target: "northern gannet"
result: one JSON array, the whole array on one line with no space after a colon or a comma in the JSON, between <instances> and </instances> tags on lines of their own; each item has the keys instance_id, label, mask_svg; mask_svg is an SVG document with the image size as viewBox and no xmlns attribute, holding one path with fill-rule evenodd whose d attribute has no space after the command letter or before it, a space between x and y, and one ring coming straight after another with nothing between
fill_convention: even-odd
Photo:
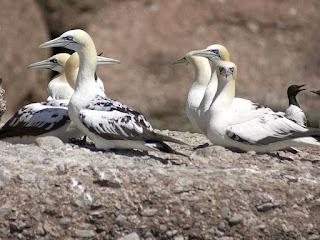
<instances>
[{"instance_id":1,"label":"northern gannet","mask_svg":"<svg viewBox=\"0 0 320 240\"><path fill-rule=\"evenodd\" d=\"M68 114L68 110L69 98L67 99L53 99L48 101L28 104L17 111L14 115L0 130L0 139L6 141L13 143L34 143L37 137L48 136L55 136L59 138L64 142L68 142L72 139L76 139L81 137L84 135L71 121ZM46 60L31 65L39 67L51 66L50 69L60 72L60 76L66 79L67 85L64 86L72 89L71 95L74 91L69 84L75 84L78 70L79 60L77 57L72 57L73 55L58 54ZM102 57L97 57L98 65L118 63L113 59ZM69 57L66 63L64 62L63 57ZM61 86L60 84L61 92L63 92L62 84Z\"/></svg>"},{"instance_id":2,"label":"northern gannet","mask_svg":"<svg viewBox=\"0 0 320 240\"><path fill-rule=\"evenodd\" d=\"M185 107L187 116L194 127L200 132L205 133L206 131L206 125L203 123L204 119L200 117L201 115L199 108L200 104L203 99L206 89L210 79L211 73L211 67L208 59L201 57L193 56L193 51L187 53L186 56L180 59L172 64L186 64L190 63L193 67L195 76L194 80L188 92L186 103Z\"/></svg>"},{"instance_id":3,"label":"northern gannet","mask_svg":"<svg viewBox=\"0 0 320 240\"><path fill-rule=\"evenodd\" d=\"M207 126L209 119L208 110L216 93L218 84L216 69L216 67L219 61L228 61L230 57L228 50L222 44L213 44L202 50L194 51L189 52L185 57L175 62L174 64L178 64L185 63L183 64L191 63L195 72L195 78L187 96L186 107L186 111L191 123L199 129L202 133L206 134ZM251 102L250 100L235 97L232 103L232 108L236 111L239 109L249 109L266 108L256 103ZM207 58L213 62L212 69L210 66L209 61L204 59Z\"/></svg>"},{"instance_id":4,"label":"northern gannet","mask_svg":"<svg viewBox=\"0 0 320 240\"><path fill-rule=\"evenodd\" d=\"M231 106L235 95L235 83L237 75L237 68L235 64L229 61L220 61L217 66L218 89L211 106L209 110L210 118L207 131L207 136L213 144L235 149L246 151L252 150L258 152L270 152L291 147L320 146L319 141L314 136L320 136L320 129L308 128L279 114L266 111L264 112L257 110L248 110L242 109L238 111L233 111Z\"/></svg>"},{"instance_id":5,"label":"northern gannet","mask_svg":"<svg viewBox=\"0 0 320 240\"><path fill-rule=\"evenodd\" d=\"M79 64L79 58L76 52L71 55L66 53L59 53L45 60L31 64L27 68L40 68L49 69L58 73L49 83L47 89L47 101L55 99L70 99L73 93L75 85L75 82L78 70ZM66 63L71 56L73 57L72 64L75 66L72 66L72 72L70 69L69 75L74 75L68 80L64 70ZM98 56L98 65L102 65L106 63L109 64L109 59L104 57ZM96 81L100 88L104 91L104 85L100 78L96 77Z\"/></svg>"},{"instance_id":6,"label":"northern gannet","mask_svg":"<svg viewBox=\"0 0 320 240\"><path fill-rule=\"evenodd\" d=\"M67 31L60 36L39 46L40 48L55 47L64 47L75 51L79 54L80 62L79 70L76 83L75 91L71 98L68 108L69 116L79 129L92 140L97 148L106 150L111 149L129 149L152 150L158 150L166 152L175 152L162 141L182 142L177 140L155 133L151 125L144 117L144 116L131 108L126 106L115 100L108 99L103 91L96 85L94 76L97 63L97 55L94 43L90 36L83 30L78 29Z\"/></svg>"},{"instance_id":7,"label":"northern gannet","mask_svg":"<svg viewBox=\"0 0 320 240\"><path fill-rule=\"evenodd\" d=\"M301 124L306 126L310 126L310 123L304 113L300 107L296 98L297 94L301 91L306 90L302 88L305 84L303 85L293 85L289 86L287 90L287 94L289 102L288 108L286 110L286 117L287 117L296 121Z\"/></svg>"}]
</instances>

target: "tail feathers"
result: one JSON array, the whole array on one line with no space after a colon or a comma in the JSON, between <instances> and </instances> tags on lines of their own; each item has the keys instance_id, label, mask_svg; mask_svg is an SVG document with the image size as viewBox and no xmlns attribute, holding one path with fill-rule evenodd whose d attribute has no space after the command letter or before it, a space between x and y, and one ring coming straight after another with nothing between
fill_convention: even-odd
<instances>
[{"instance_id":1,"label":"tail feathers","mask_svg":"<svg viewBox=\"0 0 320 240\"><path fill-rule=\"evenodd\" d=\"M165 143L161 141L157 141L151 140L150 141L146 141L146 146L155 150L157 150L163 152L174 154L180 155L186 157L190 157L182 153L180 153L171 148L170 146Z\"/></svg>"},{"instance_id":2,"label":"tail feathers","mask_svg":"<svg viewBox=\"0 0 320 240\"><path fill-rule=\"evenodd\" d=\"M157 133L156 136L157 140L161 141L165 141L175 143L182 145L190 145L180 140L164 135Z\"/></svg>"}]
</instances>

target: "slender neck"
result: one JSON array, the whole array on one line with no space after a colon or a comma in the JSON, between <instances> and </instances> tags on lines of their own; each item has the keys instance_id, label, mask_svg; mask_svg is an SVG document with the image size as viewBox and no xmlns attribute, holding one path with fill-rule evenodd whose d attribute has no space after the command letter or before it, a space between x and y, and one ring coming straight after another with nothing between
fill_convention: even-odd
<instances>
[{"instance_id":1,"label":"slender neck","mask_svg":"<svg viewBox=\"0 0 320 240\"><path fill-rule=\"evenodd\" d=\"M235 82L233 79L230 81L219 81L219 86L215 96L210 107L210 110L221 110L219 109L227 110L231 107L233 100L235 96Z\"/></svg>"},{"instance_id":2,"label":"slender neck","mask_svg":"<svg viewBox=\"0 0 320 240\"><path fill-rule=\"evenodd\" d=\"M295 105L299 107L300 107L296 99L296 95L294 95L288 94L289 103L289 107L291 105Z\"/></svg>"},{"instance_id":3,"label":"slender neck","mask_svg":"<svg viewBox=\"0 0 320 240\"><path fill-rule=\"evenodd\" d=\"M76 90L84 86L87 86L87 84L92 84L96 81L95 80L94 76L97 64L97 53L95 47L93 43L91 43L83 47L81 51L77 51L79 55L80 64L76 83Z\"/></svg>"},{"instance_id":4,"label":"slender neck","mask_svg":"<svg viewBox=\"0 0 320 240\"><path fill-rule=\"evenodd\" d=\"M192 65L194 70L195 74L194 84L206 87L208 83L210 80L211 73L211 69L209 61L205 58L201 58L203 57L199 58L198 58L191 62Z\"/></svg>"},{"instance_id":5,"label":"slender neck","mask_svg":"<svg viewBox=\"0 0 320 240\"><path fill-rule=\"evenodd\" d=\"M208 110L216 94L218 86L218 81L216 71L216 64L214 63L211 69L212 69L212 71L209 83L208 83L204 96L200 105L200 109L205 112L206 111Z\"/></svg>"}]
</instances>

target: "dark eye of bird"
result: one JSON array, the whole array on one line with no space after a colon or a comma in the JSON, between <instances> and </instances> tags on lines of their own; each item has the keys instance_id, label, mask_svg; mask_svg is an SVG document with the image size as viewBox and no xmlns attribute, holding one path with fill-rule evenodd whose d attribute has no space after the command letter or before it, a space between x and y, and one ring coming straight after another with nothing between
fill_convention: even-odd
<instances>
[{"instance_id":1,"label":"dark eye of bird","mask_svg":"<svg viewBox=\"0 0 320 240\"><path fill-rule=\"evenodd\" d=\"M230 68L229 69L233 74L234 70L234 67L232 67Z\"/></svg>"},{"instance_id":2,"label":"dark eye of bird","mask_svg":"<svg viewBox=\"0 0 320 240\"><path fill-rule=\"evenodd\" d=\"M225 69L223 67L219 67L219 71L220 73Z\"/></svg>"},{"instance_id":3,"label":"dark eye of bird","mask_svg":"<svg viewBox=\"0 0 320 240\"><path fill-rule=\"evenodd\" d=\"M219 55L219 50L217 49L211 49L210 51L218 55Z\"/></svg>"},{"instance_id":4,"label":"dark eye of bird","mask_svg":"<svg viewBox=\"0 0 320 240\"><path fill-rule=\"evenodd\" d=\"M66 37L63 38L69 41L73 41L73 37L71 36L68 36Z\"/></svg>"},{"instance_id":5,"label":"dark eye of bird","mask_svg":"<svg viewBox=\"0 0 320 240\"><path fill-rule=\"evenodd\" d=\"M51 59L50 61L53 63L58 63L57 59Z\"/></svg>"}]
</instances>

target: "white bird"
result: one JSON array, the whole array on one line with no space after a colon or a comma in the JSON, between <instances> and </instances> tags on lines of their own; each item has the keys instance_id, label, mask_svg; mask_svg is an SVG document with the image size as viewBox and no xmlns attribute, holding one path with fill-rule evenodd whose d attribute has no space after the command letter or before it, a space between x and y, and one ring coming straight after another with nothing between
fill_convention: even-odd
<instances>
[{"instance_id":1,"label":"white bird","mask_svg":"<svg viewBox=\"0 0 320 240\"><path fill-rule=\"evenodd\" d=\"M166 152L175 152L162 141L182 142L177 140L155 133L150 124L141 114L115 100L108 99L105 94L95 83L94 75L97 63L97 55L94 43L90 36L83 30L78 29L68 31L56 38L40 45L40 48L53 47L63 47L74 50L79 54L80 60L79 72L77 78L75 90L68 107L69 116L79 129L92 140L97 148L106 150L111 149L129 149L152 150L158 150Z\"/></svg>"},{"instance_id":2,"label":"white bird","mask_svg":"<svg viewBox=\"0 0 320 240\"><path fill-rule=\"evenodd\" d=\"M230 57L228 50L223 45L217 44L213 44L202 50L194 51L189 52L185 57L175 62L174 64L191 63L195 72L195 79L188 93L186 104L186 110L188 117L193 125L203 133L206 134L209 119L208 110L212 102L217 91L218 83L216 69L216 67L219 61L224 60L228 61ZM240 109L267 109L272 110L246 99L238 98L234 98L232 105L232 110L237 111ZM206 58L213 62L212 69L207 59Z\"/></svg>"},{"instance_id":3,"label":"white bird","mask_svg":"<svg viewBox=\"0 0 320 240\"><path fill-rule=\"evenodd\" d=\"M289 86L287 90L287 94L289 102L288 108L286 110L286 117L287 117L298 122L299 123L305 126L309 126L311 125L306 116L302 110L296 98L297 94L301 91L306 90L301 88L306 85L305 84L303 85L293 85Z\"/></svg>"},{"instance_id":4,"label":"white bird","mask_svg":"<svg viewBox=\"0 0 320 240\"><path fill-rule=\"evenodd\" d=\"M267 111L263 112L258 110L252 110L248 111L243 109L238 111L232 111L232 104L235 94L235 83L237 75L237 68L234 63L227 61L220 61L217 66L218 89L212 104L209 109L210 119L207 131L207 136L212 143L234 149L246 151L252 150L258 152L270 152L291 147L320 146L319 140L315 139L320 137L320 130L312 128L308 128L285 117L276 113L272 113Z\"/></svg>"},{"instance_id":5,"label":"white bird","mask_svg":"<svg viewBox=\"0 0 320 240\"><path fill-rule=\"evenodd\" d=\"M194 80L188 92L186 103L186 113L191 123L196 130L205 134L206 130L205 123L203 123L204 119L200 117L201 115L199 108L200 104L203 99L206 89L210 79L211 73L211 68L208 58L193 56L193 51L192 51L188 53L187 52L186 56L173 63L176 64L186 64L190 63L193 67L195 76Z\"/></svg>"},{"instance_id":6,"label":"white bird","mask_svg":"<svg viewBox=\"0 0 320 240\"><path fill-rule=\"evenodd\" d=\"M49 69L58 73L49 83L47 89L47 100L60 99L70 99L74 91L68 83L65 74L65 70L64 72L65 65L70 56L70 54L66 53L59 53L45 60L31 64L27 67L30 68L42 68Z\"/></svg>"},{"instance_id":7,"label":"white bird","mask_svg":"<svg viewBox=\"0 0 320 240\"><path fill-rule=\"evenodd\" d=\"M71 121L68 114L68 110L69 98L67 99L54 99L44 102L32 103L25 106L18 110L14 115L0 130L0 139L6 141L13 143L34 143L37 137L48 136L55 136L59 138L64 142L68 142L72 139L78 139L84 135ZM68 54L58 54L46 60L35 64L32 66L43 67L49 66L53 70L60 72L60 84L62 81L61 76L67 84L62 84L58 87L61 89L60 93L65 93L63 87L69 87L74 92L68 83L74 84L76 80L79 62L78 58ZM97 57L98 65L107 64L114 64L116 60L102 57ZM68 59L65 64L64 60L66 56ZM60 96L68 96L60 94Z\"/></svg>"},{"instance_id":8,"label":"white bird","mask_svg":"<svg viewBox=\"0 0 320 240\"><path fill-rule=\"evenodd\" d=\"M47 89L47 101L55 99L55 100L60 99L70 99L74 91L76 76L78 72L79 63L79 59L76 52L71 55L74 59L73 64L78 66L73 68L72 73L68 73L74 75L70 78L69 83L66 76L64 68L66 63L70 56L70 54L66 53L59 53L45 60L31 64L27 68L40 68L49 69L58 73L49 83ZM96 81L100 88L104 91L104 87L103 83L100 79L96 77ZM105 58L98 55L98 65L103 65Z\"/></svg>"}]
</instances>

